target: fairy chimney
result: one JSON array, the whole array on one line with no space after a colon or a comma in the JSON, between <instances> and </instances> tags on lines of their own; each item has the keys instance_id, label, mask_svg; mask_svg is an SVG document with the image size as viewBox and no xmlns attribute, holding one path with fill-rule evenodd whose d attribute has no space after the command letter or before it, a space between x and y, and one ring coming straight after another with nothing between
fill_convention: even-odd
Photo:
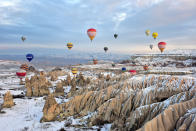
<instances>
[{"instance_id":1,"label":"fairy chimney","mask_svg":"<svg viewBox=\"0 0 196 131\"><path fill-rule=\"evenodd\" d=\"M13 97L10 92L11 91L9 91L5 93L4 97L3 108L12 108L10 107L14 106Z\"/></svg>"},{"instance_id":2,"label":"fairy chimney","mask_svg":"<svg viewBox=\"0 0 196 131\"><path fill-rule=\"evenodd\" d=\"M46 100L43 110L43 116L41 120L39 121L44 122L54 121L59 113L60 113L61 109L57 102L56 101L53 94L49 94L49 95Z\"/></svg>"},{"instance_id":3,"label":"fairy chimney","mask_svg":"<svg viewBox=\"0 0 196 131\"><path fill-rule=\"evenodd\" d=\"M71 84L71 77L69 73L67 76L66 82L67 81L68 86L72 85Z\"/></svg>"},{"instance_id":4,"label":"fairy chimney","mask_svg":"<svg viewBox=\"0 0 196 131\"><path fill-rule=\"evenodd\" d=\"M71 82L71 92L75 91L76 89L76 78L74 77Z\"/></svg>"},{"instance_id":5,"label":"fairy chimney","mask_svg":"<svg viewBox=\"0 0 196 131\"><path fill-rule=\"evenodd\" d=\"M39 83L36 81L32 84L33 88L32 86L33 92L33 96L37 97L38 95L39 97Z\"/></svg>"},{"instance_id":6,"label":"fairy chimney","mask_svg":"<svg viewBox=\"0 0 196 131\"><path fill-rule=\"evenodd\" d=\"M64 96L64 90L63 86L61 82L58 82L55 90L55 96Z\"/></svg>"},{"instance_id":7,"label":"fairy chimney","mask_svg":"<svg viewBox=\"0 0 196 131\"><path fill-rule=\"evenodd\" d=\"M110 80L110 76L109 73L106 77L106 81L109 81Z\"/></svg>"}]
</instances>

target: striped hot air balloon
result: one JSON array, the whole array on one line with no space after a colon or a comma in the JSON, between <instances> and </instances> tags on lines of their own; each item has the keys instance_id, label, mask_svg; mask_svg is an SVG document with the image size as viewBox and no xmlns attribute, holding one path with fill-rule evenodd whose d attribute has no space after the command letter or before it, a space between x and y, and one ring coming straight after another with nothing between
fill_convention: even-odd
<instances>
[{"instance_id":1,"label":"striped hot air balloon","mask_svg":"<svg viewBox=\"0 0 196 131\"><path fill-rule=\"evenodd\" d=\"M159 42L158 45L159 50L160 48L161 54L163 52L166 47L166 44L168 43L163 42Z\"/></svg>"},{"instance_id":2,"label":"striped hot air balloon","mask_svg":"<svg viewBox=\"0 0 196 131\"><path fill-rule=\"evenodd\" d=\"M73 46L73 44L71 43L67 43L67 46L69 50L71 50Z\"/></svg>"},{"instance_id":3,"label":"striped hot air balloon","mask_svg":"<svg viewBox=\"0 0 196 131\"><path fill-rule=\"evenodd\" d=\"M72 74L75 75L76 75L78 71L77 68L72 68Z\"/></svg>"},{"instance_id":4,"label":"striped hot air balloon","mask_svg":"<svg viewBox=\"0 0 196 131\"><path fill-rule=\"evenodd\" d=\"M87 30L87 33L92 43L93 38L94 39L96 35L96 29L92 28L91 28Z\"/></svg>"},{"instance_id":5,"label":"striped hot air balloon","mask_svg":"<svg viewBox=\"0 0 196 131\"><path fill-rule=\"evenodd\" d=\"M28 71L29 68L27 64L22 64L20 67L20 69L22 69L26 71Z\"/></svg>"}]
</instances>

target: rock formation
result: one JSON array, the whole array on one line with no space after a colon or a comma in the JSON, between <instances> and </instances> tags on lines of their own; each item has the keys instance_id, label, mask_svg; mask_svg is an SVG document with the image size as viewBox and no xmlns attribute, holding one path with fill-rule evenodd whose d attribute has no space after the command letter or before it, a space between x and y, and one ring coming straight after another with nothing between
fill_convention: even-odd
<instances>
[{"instance_id":1,"label":"rock formation","mask_svg":"<svg viewBox=\"0 0 196 131\"><path fill-rule=\"evenodd\" d=\"M193 115L189 114L185 115L187 111L188 110L194 107L196 107L196 98L193 99L186 102L181 103L172 105L168 107L165 111L150 121L148 122L140 129L137 131L156 131L158 130L163 131L167 131L174 130L183 131L187 130L194 131L196 126L196 123L193 118L195 118L195 115ZM195 113L196 115L196 112Z\"/></svg>"},{"instance_id":2,"label":"rock formation","mask_svg":"<svg viewBox=\"0 0 196 131\"><path fill-rule=\"evenodd\" d=\"M71 84L71 77L69 73L67 76L66 82L67 80L67 85L70 86Z\"/></svg>"},{"instance_id":3,"label":"rock formation","mask_svg":"<svg viewBox=\"0 0 196 131\"><path fill-rule=\"evenodd\" d=\"M40 76L34 75L36 76L32 76L30 80L26 79L25 82L26 83L25 86L27 90L26 95L28 97L35 96L35 97L47 95L49 94L49 87L53 86L52 85L46 78L46 77L42 75Z\"/></svg>"},{"instance_id":4,"label":"rock formation","mask_svg":"<svg viewBox=\"0 0 196 131\"><path fill-rule=\"evenodd\" d=\"M58 82L56 86L55 93L54 92L55 96L64 96L64 90L63 86L61 82Z\"/></svg>"},{"instance_id":5,"label":"rock formation","mask_svg":"<svg viewBox=\"0 0 196 131\"><path fill-rule=\"evenodd\" d=\"M12 108L10 107L14 106L13 97L10 92L9 90L8 92L6 92L3 99L4 99L4 101L2 107L5 108Z\"/></svg>"},{"instance_id":6,"label":"rock formation","mask_svg":"<svg viewBox=\"0 0 196 131\"><path fill-rule=\"evenodd\" d=\"M93 112L93 115L87 119L88 126L98 125L106 123L112 123L112 130L136 130L140 128L146 124L146 122L151 121L172 106L178 104L182 104L185 109L191 109L196 105L190 104L193 106L186 106L188 102L193 103L192 100L196 99L196 80L179 77L167 76L155 76L151 75L138 78L131 77L126 73L122 74L112 77L107 81L101 77L101 79L96 79L91 81L88 87L80 87L76 90L77 83L76 78L73 78L71 82L71 95L68 95L68 97L72 97L69 101L60 105L62 109L61 112L56 114L57 120L63 120L71 116L78 118L86 116L91 112ZM186 121L181 122L181 120L176 128L181 128L182 123L187 123ZM79 75L77 80L82 79L86 80ZM181 114L178 118L183 117L184 114Z\"/></svg>"},{"instance_id":7,"label":"rock formation","mask_svg":"<svg viewBox=\"0 0 196 131\"><path fill-rule=\"evenodd\" d=\"M40 120L41 122L54 121L56 118L58 113L59 114L61 110L61 108L56 101L53 95L54 94L49 94L47 98L43 109L43 116L41 120Z\"/></svg>"}]
</instances>

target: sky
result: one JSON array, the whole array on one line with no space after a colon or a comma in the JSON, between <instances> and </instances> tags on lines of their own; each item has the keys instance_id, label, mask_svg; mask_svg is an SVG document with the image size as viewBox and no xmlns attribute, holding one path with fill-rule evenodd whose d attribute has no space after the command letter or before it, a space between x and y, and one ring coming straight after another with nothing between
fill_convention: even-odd
<instances>
[{"instance_id":1,"label":"sky","mask_svg":"<svg viewBox=\"0 0 196 131\"><path fill-rule=\"evenodd\" d=\"M196 0L0 0L0 52L8 53L12 52L13 53L24 49L30 52L34 49L63 49L67 52L66 43L71 42L74 44L73 51L89 52L99 52L103 51L103 47L107 46L110 52L126 53L137 52L150 52L149 44L154 44L153 52L158 50L157 43L163 41L167 43L167 50L179 48L180 49L196 49ZM90 40L87 35L87 29L94 28L97 30L97 35L91 44ZM151 32L158 32L159 35L156 41L150 36L145 36L145 30L149 29ZM24 36L28 39L24 42L21 41L21 36ZM115 40L113 36L116 32L119 36Z\"/></svg>"}]
</instances>

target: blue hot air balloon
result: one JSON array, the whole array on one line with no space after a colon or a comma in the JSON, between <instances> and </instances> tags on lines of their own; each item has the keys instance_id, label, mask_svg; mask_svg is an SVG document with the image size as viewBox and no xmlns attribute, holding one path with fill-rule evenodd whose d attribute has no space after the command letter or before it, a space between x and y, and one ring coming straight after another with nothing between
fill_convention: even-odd
<instances>
[{"instance_id":1,"label":"blue hot air balloon","mask_svg":"<svg viewBox=\"0 0 196 131\"><path fill-rule=\"evenodd\" d=\"M125 72L126 70L125 66L124 68L123 66L122 71Z\"/></svg>"},{"instance_id":2,"label":"blue hot air balloon","mask_svg":"<svg viewBox=\"0 0 196 131\"><path fill-rule=\"evenodd\" d=\"M33 54L28 54L27 53L26 58L29 62L34 58Z\"/></svg>"}]
</instances>

